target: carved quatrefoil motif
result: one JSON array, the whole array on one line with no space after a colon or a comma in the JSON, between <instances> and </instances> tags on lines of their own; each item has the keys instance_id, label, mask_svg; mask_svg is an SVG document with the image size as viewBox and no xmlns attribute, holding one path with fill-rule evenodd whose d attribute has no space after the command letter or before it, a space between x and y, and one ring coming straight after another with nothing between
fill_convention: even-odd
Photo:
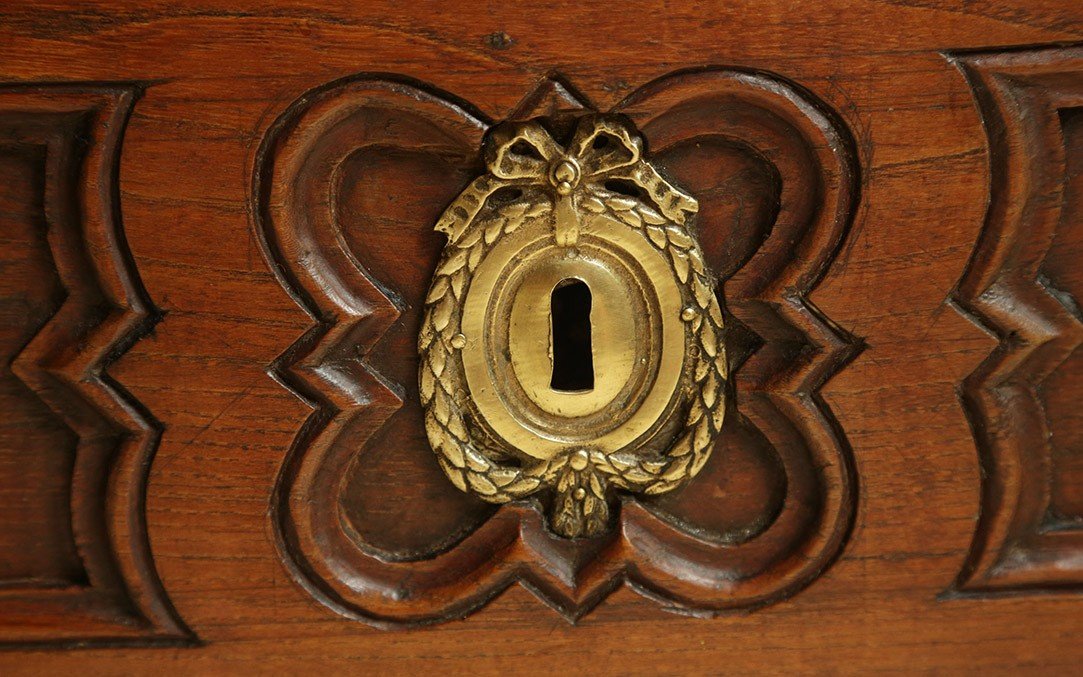
<instances>
[{"instance_id":1,"label":"carved quatrefoil motif","mask_svg":"<svg viewBox=\"0 0 1083 677\"><path fill-rule=\"evenodd\" d=\"M273 376L312 406L282 464L270 514L281 554L295 579L319 600L342 614L379 625L429 623L463 616L518 581L571 620L580 617L623 582L675 609L704 614L773 603L807 584L829 564L843 545L853 517L857 482L845 437L818 390L857 353L859 342L824 316L809 299L843 242L856 205L858 178L852 140L839 120L808 92L764 73L709 68L667 76L641 87L607 113L628 119L641 132L654 166L699 203L696 230L708 268L717 273L725 299L725 343L730 369L724 426L700 475L672 493L651 497L623 496L610 508L607 526L591 538L562 538L550 530L535 498L494 506L455 488L441 470L426 436L418 376L417 342L428 288L447 238L432 228L448 205L484 170L478 149L494 122L456 98L415 82L367 76L346 79L304 94L272 125L258 153L253 195L263 250L284 287L316 323L270 366ZM591 115L595 108L560 79L545 79L508 117L511 121Z\"/></svg>"}]
</instances>

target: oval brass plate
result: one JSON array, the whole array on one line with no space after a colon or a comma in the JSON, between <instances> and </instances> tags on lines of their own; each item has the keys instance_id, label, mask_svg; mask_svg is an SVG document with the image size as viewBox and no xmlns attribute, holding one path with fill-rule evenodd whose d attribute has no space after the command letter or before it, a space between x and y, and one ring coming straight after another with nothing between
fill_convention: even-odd
<instances>
[{"instance_id":1,"label":"oval brass plate","mask_svg":"<svg viewBox=\"0 0 1083 677\"><path fill-rule=\"evenodd\" d=\"M606 215L593 215L584 222L575 248L555 244L548 219L536 217L492 249L476 270L464 300L462 330L467 342L461 353L468 389L479 421L506 446L535 459L552 459L572 448L587 447L609 453L625 449L663 423L677 403L687 350L685 328L680 320L681 294L662 254L637 233ZM595 380L591 390L565 392L549 387L553 365L550 302L552 291L566 279L582 280L592 292L591 326Z\"/></svg>"}]
</instances>

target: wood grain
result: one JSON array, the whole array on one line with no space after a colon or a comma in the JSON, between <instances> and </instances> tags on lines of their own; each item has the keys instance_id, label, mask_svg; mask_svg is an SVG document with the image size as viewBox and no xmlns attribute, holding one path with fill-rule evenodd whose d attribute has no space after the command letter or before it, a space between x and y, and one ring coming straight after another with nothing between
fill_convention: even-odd
<instances>
[{"instance_id":1,"label":"wood grain","mask_svg":"<svg viewBox=\"0 0 1083 677\"><path fill-rule=\"evenodd\" d=\"M995 179L1005 157L987 135L988 108L974 94L973 69L1031 51L1030 64L1045 67L1083 41L1083 10L1066 0L892 1L624 3L617 9L584 3L423 3L286 1L57 2L0 6L0 80L36 92L43 83L145 83L146 89L127 124L117 177L130 260L163 319L110 364L107 372L162 424L161 440L147 476L145 531L162 587L200 646L0 652L4 674L271 671L475 672L719 673L724 672L906 672L1073 673L1083 658L1081 604L1073 572L1058 586L1045 577L1007 595L956 589L988 511L988 443L958 391L1003 342L960 311L974 252L993 248L986 208L1004 189ZM850 231L808 300L844 336L860 337L865 349L818 389L852 454L858 492L852 529L835 561L804 588L764 608L703 619L668 613L658 603L622 586L574 626L548 610L526 589L513 585L467 619L420 629L390 632L337 615L294 580L276 543L274 488L299 428L313 410L267 373L267 367L312 326L312 317L286 293L261 251L253 187L263 141L279 118L305 93L360 74L394 74L456 96L495 121L507 118L537 83L556 71L598 110L608 110L646 84L673 72L706 67L777 75L835 112L853 143L860 172L859 198ZM398 219L439 213L443 206L423 196L457 188L428 162L372 153L354 158L350 176L399 186L412 176L426 189L401 195L358 192L349 200L360 228L393 230ZM1043 390L1054 426L1055 500L1070 527L1079 507L1073 446L1079 385L1069 369L1054 368ZM56 416L41 412L33 424L56 437L25 438L58 451L18 467L51 479L29 505L54 506L70 434L56 436ZM1077 300L1072 274L1074 220L1052 232L1044 271L1065 311ZM5 332L29 332L52 307L47 274L38 287L15 275L2 287L39 314L4 315ZM768 481L718 487L748 512L733 512L727 524L755 525L766 504L781 502ZM775 180L762 164L732 152L724 165L741 170L732 188L768 195ZM49 273L40 240L13 237L30 216L8 217L4 201L3 234L27 254L4 254ZM372 531L384 549L425 549L440 529ZM76 575L71 558L44 558L27 549L21 570L66 579ZM401 246L372 255L422 268L426 245L403 233ZM6 640L16 625L56 637L56 625L33 610L19 618L2 612ZM1056 116L1061 149L1078 149L1075 103ZM735 221L752 232L770 206L747 199ZM1025 158L1038 158L1054 136L1044 133L1017 147ZM351 479L351 497L371 496L374 479ZM449 155L447 163L467 181L471 158ZM27 155L3 171L26 177ZM1044 176L1076 176L1056 161ZM751 346L763 328L745 319ZM463 524L449 511L430 523ZM384 467L402 467L389 445ZM70 541L54 532L48 553ZM1069 188L1063 212L1078 214ZM375 510L358 497L355 515ZM695 501L722 500L713 489ZM402 499L388 514L414 507ZM27 204L12 182L13 202Z\"/></svg>"}]
</instances>

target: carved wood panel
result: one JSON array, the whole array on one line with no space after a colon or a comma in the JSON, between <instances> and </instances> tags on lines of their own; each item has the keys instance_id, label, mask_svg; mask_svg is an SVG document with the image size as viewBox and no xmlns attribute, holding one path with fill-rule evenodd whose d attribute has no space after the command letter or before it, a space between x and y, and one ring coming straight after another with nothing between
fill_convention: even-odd
<instances>
[{"instance_id":1,"label":"carved wood panel","mask_svg":"<svg viewBox=\"0 0 1083 677\"><path fill-rule=\"evenodd\" d=\"M0 87L0 217L3 221L4 245L0 253L0 314L3 318L0 404L5 412L0 452L0 643L178 642L189 636L173 612L156 574L147 539L144 511L147 472L162 430L158 421L109 374L110 365L155 325L159 316L133 266L122 227L117 182L121 141L131 109L142 90L140 85Z\"/></svg>"},{"instance_id":2,"label":"carved wood panel","mask_svg":"<svg viewBox=\"0 0 1083 677\"><path fill-rule=\"evenodd\" d=\"M995 349L962 384L961 398L971 422L982 462L982 509L970 556L958 582L964 592L1083 585L1083 422L1079 402L1083 368L1083 318L1078 301L1083 290L1080 263L1083 259L1083 49L1078 47L959 55L958 61L972 86L988 134L991 171L990 199L985 226L955 296L960 311L999 341Z\"/></svg>"}]
</instances>

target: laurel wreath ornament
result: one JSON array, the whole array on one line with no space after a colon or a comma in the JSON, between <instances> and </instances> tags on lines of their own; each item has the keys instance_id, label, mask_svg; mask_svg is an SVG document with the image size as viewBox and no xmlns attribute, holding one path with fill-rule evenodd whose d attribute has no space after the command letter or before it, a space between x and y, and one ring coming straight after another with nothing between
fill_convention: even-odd
<instances>
[{"instance_id":1,"label":"laurel wreath ornament","mask_svg":"<svg viewBox=\"0 0 1083 677\"><path fill-rule=\"evenodd\" d=\"M696 475L707 461L724 420L727 372L722 311L714 290L716 278L710 273L687 219L699 209L695 200L670 184L643 158L643 142L630 123L619 117L592 115L581 119L566 150L537 122L511 123L492 130L484 151L488 172L474 180L441 216L435 228L449 237L427 294L419 339L419 383L427 435L441 468L456 487L495 504L521 499L551 487L555 492L549 520L551 530L569 538L596 536L608 527L608 487L653 495L671 491ZM549 219L558 246L574 246L583 218L602 214L641 233L666 259L682 293L681 319L687 326L690 363L684 427L663 453L624 449L608 453L588 448L572 448L549 459L512 460L522 456L485 433L470 408L460 351L467 344L461 328L463 302L476 269L499 240L534 220ZM637 186L637 197L605 187L612 180ZM506 188L519 188L518 196L510 200L492 199Z\"/></svg>"}]
</instances>

